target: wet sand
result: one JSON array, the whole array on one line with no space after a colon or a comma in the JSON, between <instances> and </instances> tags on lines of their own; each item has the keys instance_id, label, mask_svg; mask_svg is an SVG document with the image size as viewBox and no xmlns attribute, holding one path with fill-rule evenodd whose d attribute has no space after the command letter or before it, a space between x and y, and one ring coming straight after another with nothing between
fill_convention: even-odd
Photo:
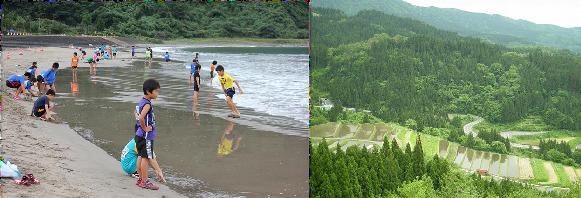
<instances>
[{"instance_id":1,"label":"wet sand","mask_svg":"<svg viewBox=\"0 0 581 198\"><path fill-rule=\"evenodd\" d=\"M308 196L308 175L307 141L306 137L293 136L286 132L265 131L265 127L244 125L266 116L259 113L252 113L240 120L229 120L223 118L227 111L223 104L223 100L203 100L212 98L213 94L201 94L202 115L200 120L193 120L191 113L191 92L186 93L183 101L164 101L163 94L180 94L170 91L180 87L174 83L161 80L163 85L174 84L163 88L161 100L154 102L158 119L160 132L159 139L156 143L156 151L171 188L188 196L235 196L239 195L253 197L303 197ZM122 97L104 81L112 79L111 72L120 67L135 69L127 53L120 53L117 60L108 60L98 64L98 69L94 76L89 73L88 64L81 63L76 83L71 82L69 61L74 49L51 47L23 49L23 55L18 54L20 50L10 50L10 60L5 55L5 62L9 67L4 70L11 74L24 71L32 61L37 61L42 71L56 61L61 63L56 85L58 94L56 111L58 117L68 124L55 124L68 131L74 131L82 137L100 147L102 153L115 162L111 169L117 171L114 176L133 180L122 175L119 164L115 160L119 155L122 148L133 135L133 118L132 113L135 103L140 98L140 84L146 77L154 77L159 74L153 72L137 76L125 73L118 77L125 77L130 83L140 81L131 85L120 83L115 86L136 86L136 92L124 93ZM239 148L224 156L219 151L219 145L224 136L227 141L234 139ZM190 105L184 110L176 110L175 103L185 103ZM271 117L278 123L286 124L285 118ZM87 191L79 190L89 196L99 191ZM71 189L71 186L56 184L57 187ZM160 65L155 63L149 68L153 71ZM49 161L43 165L54 166L54 162ZM111 181L110 185L127 186ZM28 166L19 162L18 166ZM14 161L20 158L14 155Z\"/></svg>"},{"instance_id":2,"label":"wet sand","mask_svg":"<svg viewBox=\"0 0 581 198\"><path fill-rule=\"evenodd\" d=\"M79 70L75 87L78 92L73 95L71 86L64 86L61 90L60 105L57 111L62 118L81 135L96 144L118 159L122 147L134 136L133 128L135 121L133 115L135 104L142 95L139 91L140 83L147 78L157 78L162 85L160 98L153 102L155 108L159 134L155 144L159 163L168 173L168 181L171 187L189 196L215 195L260 197L267 196L292 196L302 197L307 196L308 188L308 144L306 137L293 136L275 132L261 130L238 123L253 123L244 119L265 116L241 107L243 114L243 121L227 119L223 100L215 97L212 89L203 89L200 93L200 109L202 113L198 121L193 118L191 110L191 92L180 90L188 84L163 77L157 69L164 66L154 64L146 68L138 61L136 66L124 68L99 68L94 76L85 68ZM71 70L59 71L58 84L71 84ZM224 152L219 149L224 137L229 137L236 149ZM129 88L136 92L123 91Z\"/></svg>"}]
</instances>

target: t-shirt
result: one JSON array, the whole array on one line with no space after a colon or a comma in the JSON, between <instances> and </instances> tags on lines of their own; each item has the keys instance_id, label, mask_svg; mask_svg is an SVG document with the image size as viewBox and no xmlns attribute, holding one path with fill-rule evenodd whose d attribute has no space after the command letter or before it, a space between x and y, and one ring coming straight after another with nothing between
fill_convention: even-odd
<instances>
[{"instance_id":1,"label":"t-shirt","mask_svg":"<svg viewBox=\"0 0 581 198\"><path fill-rule=\"evenodd\" d=\"M135 48L132 48L131 51L133 53L135 53Z\"/></svg>"},{"instance_id":2,"label":"t-shirt","mask_svg":"<svg viewBox=\"0 0 581 198\"><path fill-rule=\"evenodd\" d=\"M152 56L150 54L152 53L148 50L146 52L146 56L148 57Z\"/></svg>"},{"instance_id":3,"label":"t-shirt","mask_svg":"<svg viewBox=\"0 0 581 198\"><path fill-rule=\"evenodd\" d=\"M113 54L114 53L117 53L117 48L116 47L112 49Z\"/></svg>"},{"instance_id":4,"label":"t-shirt","mask_svg":"<svg viewBox=\"0 0 581 198\"><path fill-rule=\"evenodd\" d=\"M93 57L88 57L87 60L87 62L90 62L88 63L93 62L94 58L93 60Z\"/></svg>"},{"instance_id":5,"label":"t-shirt","mask_svg":"<svg viewBox=\"0 0 581 198\"><path fill-rule=\"evenodd\" d=\"M31 73L32 76L35 76L36 74L36 68L33 68L32 66L30 67L29 68L26 72Z\"/></svg>"},{"instance_id":6,"label":"t-shirt","mask_svg":"<svg viewBox=\"0 0 581 198\"><path fill-rule=\"evenodd\" d=\"M30 80L26 80L25 82L26 88L24 89L29 90L30 90L32 86L32 82Z\"/></svg>"},{"instance_id":7,"label":"t-shirt","mask_svg":"<svg viewBox=\"0 0 581 198\"><path fill-rule=\"evenodd\" d=\"M7 80L13 82L20 82L21 85L24 85L25 83L25 77L23 75L19 75L13 74L15 75L11 75Z\"/></svg>"},{"instance_id":8,"label":"t-shirt","mask_svg":"<svg viewBox=\"0 0 581 198\"><path fill-rule=\"evenodd\" d=\"M191 70L191 73L194 74L195 73L197 69L196 68L196 63L192 63L190 66Z\"/></svg>"},{"instance_id":9,"label":"t-shirt","mask_svg":"<svg viewBox=\"0 0 581 198\"><path fill-rule=\"evenodd\" d=\"M164 57L166 61L170 60L170 55L169 54L165 54Z\"/></svg>"},{"instance_id":10,"label":"t-shirt","mask_svg":"<svg viewBox=\"0 0 581 198\"><path fill-rule=\"evenodd\" d=\"M78 66L78 64L79 58L77 56L73 56L71 60L72 63L70 64L73 66Z\"/></svg>"},{"instance_id":11,"label":"t-shirt","mask_svg":"<svg viewBox=\"0 0 581 198\"><path fill-rule=\"evenodd\" d=\"M233 88L233 81L236 80L229 75L230 74L224 73L224 75L220 77L219 78L221 84L224 85L224 88L227 89Z\"/></svg>"},{"instance_id":12,"label":"t-shirt","mask_svg":"<svg viewBox=\"0 0 581 198\"><path fill-rule=\"evenodd\" d=\"M41 73L42 76L49 85L50 85L54 84L56 77L57 72L52 70L52 69L53 68L49 69Z\"/></svg>"},{"instance_id":13,"label":"t-shirt","mask_svg":"<svg viewBox=\"0 0 581 198\"><path fill-rule=\"evenodd\" d=\"M146 99L147 98L142 98L139 103L138 105L139 109L138 113L142 113L141 112L146 104L150 104L150 109L146 116L144 117L146 126L152 126L152 131L151 131L147 133L147 137L145 137L145 132L141 127L139 123L139 120L137 120L136 124L138 127L137 132L136 130L136 135L140 137L144 137L149 140L154 140L156 136L156 128L154 112L153 107L151 104L150 100Z\"/></svg>"},{"instance_id":14,"label":"t-shirt","mask_svg":"<svg viewBox=\"0 0 581 198\"><path fill-rule=\"evenodd\" d=\"M136 172L137 166L137 160L138 158L136 144L134 139L131 139L122 151L120 160L121 166L124 172L128 174L132 174Z\"/></svg>"},{"instance_id":15,"label":"t-shirt","mask_svg":"<svg viewBox=\"0 0 581 198\"><path fill-rule=\"evenodd\" d=\"M48 96L45 95L40 97L35 101L33 109L36 111L40 109L45 109L45 105L49 105L49 101Z\"/></svg>"}]
</instances>

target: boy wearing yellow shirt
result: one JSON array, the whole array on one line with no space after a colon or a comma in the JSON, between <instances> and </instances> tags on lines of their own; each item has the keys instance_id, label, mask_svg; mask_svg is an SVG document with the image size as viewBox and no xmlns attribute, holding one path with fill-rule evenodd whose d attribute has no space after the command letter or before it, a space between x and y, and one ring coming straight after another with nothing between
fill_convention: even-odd
<instances>
[{"instance_id":1,"label":"boy wearing yellow shirt","mask_svg":"<svg viewBox=\"0 0 581 198\"><path fill-rule=\"evenodd\" d=\"M239 118L240 114L235 105L233 101L233 97L235 93L234 85L235 83L237 87L242 95L243 92L239 85L238 81L237 81L228 74L225 73L224 68L222 65L218 65L216 68L222 88L226 97L226 100L227 104L231 111L231 114L227 117Z\"/></svg>"}]
</instances>

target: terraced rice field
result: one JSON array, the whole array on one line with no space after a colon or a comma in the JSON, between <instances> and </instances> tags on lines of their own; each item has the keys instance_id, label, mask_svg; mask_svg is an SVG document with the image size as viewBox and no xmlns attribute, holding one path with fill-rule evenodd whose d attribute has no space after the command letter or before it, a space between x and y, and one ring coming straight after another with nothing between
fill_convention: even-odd
<instances>
[{"instance_id":1,"label":"terraced rice field","mask_svg":"<svg viewBox=\"0 0 581 198\"><path fill-rule=\"evenodd\" d=\"M430 158L435 155L447 160L466 170L473 171L481 169L488 170L489 174L506 178L545 185L566 186L581 178L581 169L536 159L474 150L443 139L425 134L421 134L422 147L425 155ZM316 146L324 137L331 148L335 149L340 145L343 150L351 146L365 147L371 150L374 146L381 147L383 142L383 138L394 139L398 142L400 148L405 149L405 145L409 143L412 149L416 142L416 138L419 134L411 130L396 124L390 123L382 123L355 125L339 123L328 123L311 127L311 141Z\"/></svg>"}]
</instances>

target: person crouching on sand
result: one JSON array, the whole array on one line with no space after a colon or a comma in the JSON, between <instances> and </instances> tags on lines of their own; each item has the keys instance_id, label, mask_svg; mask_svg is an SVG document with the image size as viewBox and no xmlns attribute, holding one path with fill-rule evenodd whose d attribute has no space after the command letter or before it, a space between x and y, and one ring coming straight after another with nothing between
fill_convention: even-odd
<instances>
[{"instance_id":1,"label":"person crouching on sand","mask_svg":"<svg viewBox=\"0 0 581 198\"><path fill-rule=\"evenodd\" d=\"M37 83L39 91L44 92L40 90L46 90L51 89L56 91L55 86L56 77L58 68L59 68L59 63L55 62L53 64L51 68L41 73L37 78L38 83Z\"/></svg>"},{"instance_id":2,"label":"person crouching on sand","mask_svg":"<svg viewBox=\"0 0 581 198\"><path fill-rule=\"evenodd\" d=\"M56 95L54 91L55 90L49 89L46 93L46 95L39 97L35 102L32 111L31 116L39 117L40 119L45 121L53 119L51 116L52 109L53 107L49 104L55 99Z\"/></svg>"},{"instance_id":3,"label":"person crouching on sand","mask_svg":"<svg viewBox=\"0 0 581 198\"><path fill-rule=\"evenodd\" d=\"M27 87L30 87L30 83L31 73L25 71L24 75L17 75L15 74L10 76L6 81L6 85L10 88L15 88L16 90L14 97L14 99L19 100L21 99L20 94L25 92ZM28 90L30 93L30 88Z\"/></svg>"}]
</instances>

